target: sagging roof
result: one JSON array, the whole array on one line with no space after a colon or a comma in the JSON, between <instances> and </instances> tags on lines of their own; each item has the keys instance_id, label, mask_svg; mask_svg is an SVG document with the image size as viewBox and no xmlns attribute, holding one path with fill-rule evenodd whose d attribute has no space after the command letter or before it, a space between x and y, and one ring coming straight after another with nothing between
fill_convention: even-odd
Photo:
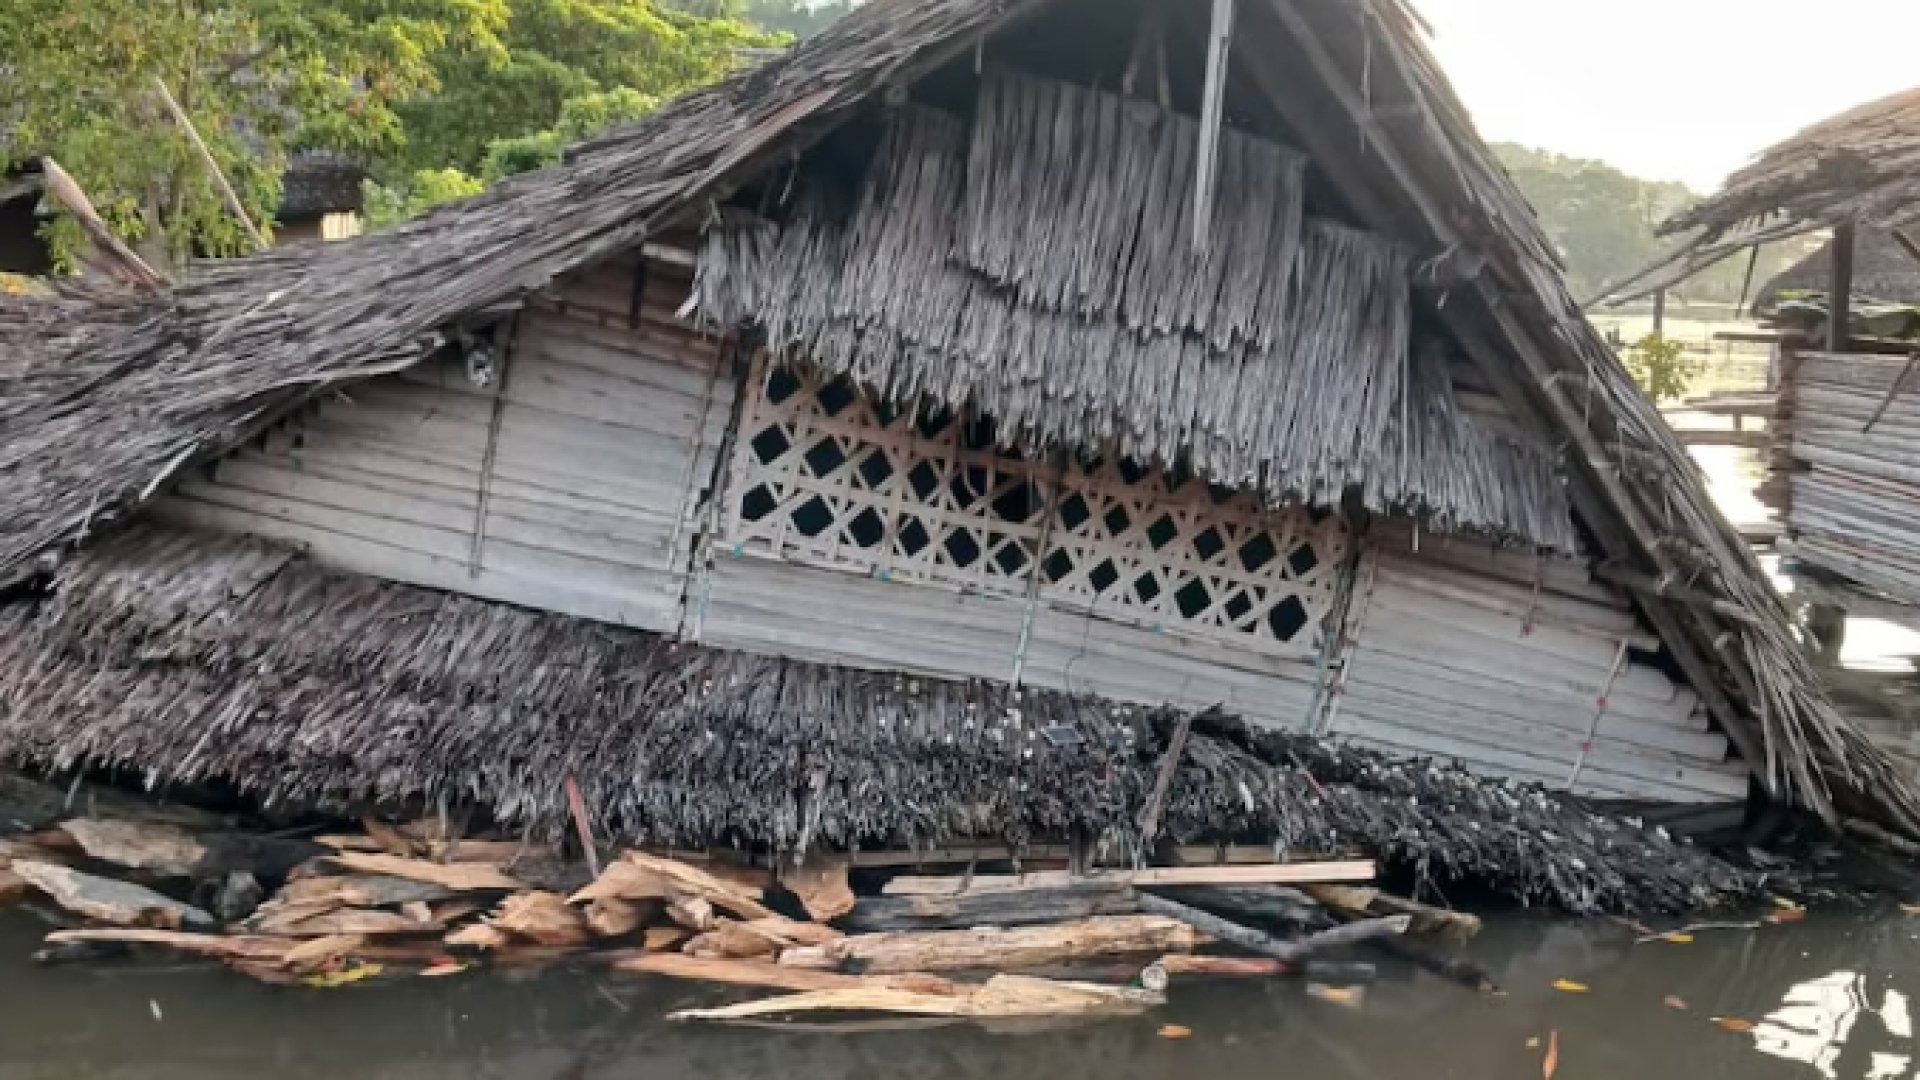
<instances>
[{"instance_id":1,"label":"sagging roof","mask_svg":"<svg viewBox=\"0 0 1920 1080\"><path fill-rule=\"evenodd\" d=\"M504 824L556 838L568 827L561 780L577 780L598 836L674 846L764 845L780 852L880 844L936 847L955 839L1027 841L1084 834L1134 848L1175 715L1073 695L848 670L676 644L658 636L320 569L284 546L138 525L84 552L61 571L51 599L0 605L0 753L60 770L80 761L135 770L154 786L223 778L273 805L347 807L372 803L484 805ZM1426 762L1398 762L1283 735L1256 735L1221 717L1199 717L1166 800L1163 836L1180 843L1271 842L1279 852L1367 850L1441 881L1465 877L1568 910L1676 911L1747 897L1761 884L1692 848L1528 786Z\"/></svg>"},{"instance_id":2,"label":"sagging roof","mask_svg":"<svg viewBox=\"0 0 1920 1080\"><path fill-rule=\"evenodd\" d=\"M1661 235L1691 234L1674 251L1625 281L1611 285L1605 299L1621 303L1670 287L1758 244L1778 241L1842 225L1892 229L1920 222L1920 88L1864 104L1819 123L1770 148L1728 179L1720 191L1662 224Z\"/></svg>"},{"instance_id":3,"label":"sagging roof","mask_svg":"<svg viewBox=\"0 0 1920 1080\"><path fill-rule=\"evenodd\" d=\"M884 90L956 61L970 68L987 35L1043 10L1064 10L1071 0L878 0L768 64L672 103L651 118L582 146L568 161L382 235L209 266L174 290L50 314L0 307L0 529L0 583L23 572L41 552L79 540L132 513L184 467L222 452L313 394L420 363L450 330L491 320L564 272L637 247L672 223L699 223L714 197L793 155ZM1827 814L1860 813L1920 836L1920 795L1827 701L1757 560L1715 506L1693 461L1568 294L1549 242L1523 198L1481 140L1426 47L1416 16L1398 0L1249 0L1238 21L1235 79L1280 117L1356 223L1409 247L1427 285L1429 313L1532 434L1562 450L1572 505L1610 572L1637 587L1648 619L1769 791ZM1191 1L1173 11L1204 26L1208 5Z\"/></svg>"}]
</instances>

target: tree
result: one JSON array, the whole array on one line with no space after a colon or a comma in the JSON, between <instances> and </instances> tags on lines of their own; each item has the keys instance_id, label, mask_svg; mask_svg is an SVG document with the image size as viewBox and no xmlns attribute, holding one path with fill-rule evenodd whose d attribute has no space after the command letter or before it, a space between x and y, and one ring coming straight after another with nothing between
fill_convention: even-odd
<instances>
[{"instance_id":1,"label":"tree","mask_svg":"<svg viewBox=\"0 0 1920 1080\"><path fill-rule=\"evenodd\" d=\"M746 0L727 0L739 4L741 17L765 29L788 33L800 39L812 36L846 15L859 5L860 0Z\"/></svg>"},{"instance_id":2,"label":"tree","mask_svg":"<svg viewBox=\"0 0 1920 1080\"><path fill-rule=\"evenodd\" d=\"M225 255L245 251L248 241L219 198L203 165L157 99L153 81L164 80L194 122L255 221L269 223L280 196L280 175L291 146L326 147L369 161L398 153L407 142L400 105L439 86L438 60L448 52L500 60L508 0L39 0L9 0L0 6L0 49L8 74L0 83L0 117L11 131L0 145L0 165L11 167L37 155L53 155L83 184L115 231L136 244L148 259L175 266L192 254ZM70 255L79 237L69 224L57 223L51 236L57 257Z\"/></svg>"},{"instance_id":3,"label":"tree","mask_svg":"<svg viewBox=\"0 0 1920 1080\"><path fill-rule=\"evenodd\" d=\"M406 146L389 171L389 180L419 170L455 168L474 175L481 172L495 143L559 131L573 102L572 137L594 130L579 122L596 108L615 120L630 119L637 101L657 102L723 75L738 64L742 50L772 46L782 41L731 18L712 18L643 0L511 0L511 15L500 36L501 50L475 49L444 55L437 67L438 90L407 102L397 110L408 134ZM618 90L627 96L607 97Z\"/></svg>"}]
</instances>

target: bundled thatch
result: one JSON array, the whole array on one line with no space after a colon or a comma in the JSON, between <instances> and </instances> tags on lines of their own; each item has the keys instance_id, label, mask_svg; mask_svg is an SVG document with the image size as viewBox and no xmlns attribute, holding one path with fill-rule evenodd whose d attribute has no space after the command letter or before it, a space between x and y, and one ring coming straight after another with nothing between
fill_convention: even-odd
<instances>
[{"instance_id":1,"label":"bundled thatch","mask_svg":"<svg viewBox=\"0 0 1920 1080\"><path fill-rule=\"evenodd\" d=\"M390 233L219 265L161 297L53 316L21 313L35 301L0 298L0 400L11 403L0 448L0 586L44 551L85 535L140 504L186 464L237 444L252 424L337 385L420 362L447 328L492 318L567 271L631 249L651 233L706 216L704 197L763 173L874 96L964 56L1037 10L1088 11L1090 0L876 0L783 56L579 149L570 160ZM1237 82L1281 120L1366 229L1408 247L1421 267L1454 268L1431 314L1528 432L1565 449L1573 505L1600 555L1641 580L1665 580L1685 591L1643 595L1643 608L1664 643L1770 791L1825 813L1861 813L1909 835L1920 835L1920 794L1825 698L1760 565L1714 505L1692 460L1567 293L1549 244L1520 194L1491 157L1426 47L1415 16L1397 0L1289 0L1243 7L1236 25ZM1209 5L1183 2L1169 12L1191 32ZM23 407L11 407L22 382L38 387ZM69 331L46 339L49 318Z\"/></svg>"},{"instance_id":2,"label":"bundled thatch","mask_svg":"<svg viewBox=\"0 0 1920 1080\"><path fill-rule=\"evenodd\" d=\"M1920 88L1865 104L1815 125L1762 153L1755 161L1734 174L1718 192L1661 225L1662 235L1692 234L1677 249L1647 269L1611 287L1609 297L1624 301L1668 287L1758 243L1781 240L1840 225L1892 229L1920 221Z\"/></svg>"},{"instance_id":3,"label":"bundled thatch","mask_svg":"<svg viewBox=\"0 0 1920 1080\"><path fill-rule=\"evenodd\" d=\"M854 377L899 400L927 395L945 407L972 406L995 419L1000 438L1022 450L1117 448L1137 461L1186 462L1208 481L1333 508L1356 489L1372 511L1420 513L1439 525L1571 552L1579 546L1550 449L1487 431L1459 412L1444 370L1411 375L1409 265L1405 253L1369 234L1301 216L1300 159L1285 147L1237 134L1227 138L1214 244L1197 253L1192 244L1194 123L1148 105L1032 78L986 78L971 137L959 118L924 107L896 113L847 221L837 220L825 195L807 196L785 229L749 220L708 230L695 297L716 322L760 324L775 355Z\"/></svg>"},{"instance_id":4,"label":"bundled thatch","mask_svg":"<svg viewBox=\"0 0 1920 1080\"><path fill-rule=\"evenodd\" d=\"M1023 841L1082 833L1128 849L1152 789L1171 716L1067 695L867 673L676 645L649 635L321 570L286 550L260 543L139 527L91 549L62 570L51 599L0 606L0 753L59 769L79 763L129 766L155 784L219 778L272 802L300 805L446 799L488 806L504 822L557 838L567 823L561 781L576 777L602 835L669 845L752 844L790 852L816 844L932 844L962 836ZM1254 735L1219 717L1203 718L1167 800L1166 832L1180 841L1245 841L1316 853L1359 847L1443 879L1467 877L1572 910L1667 910L1740 897L1757 883L1693 849L1530 788L1276 735Z\"/></svg>"}]
</instances>

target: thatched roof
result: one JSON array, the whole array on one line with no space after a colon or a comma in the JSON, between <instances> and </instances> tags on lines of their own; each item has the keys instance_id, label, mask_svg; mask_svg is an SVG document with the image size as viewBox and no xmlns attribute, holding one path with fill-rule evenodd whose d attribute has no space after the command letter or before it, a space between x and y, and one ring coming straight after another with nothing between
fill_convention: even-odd
<instances>
[{"instance_id":1,"label":"thatched roof","mask_svg":"<svg viewBox=\"0 0 1920 1080\"><path fill-rule=\"evenodd\" d=\"M1857 233L1855 248L1853 294L1887 302L1920 304L1920 261L1907 251L1887 228L1866 228ZM1765 283L1754 295L1753 306L1756 311L1770 308L1784 292L1828 292L1832 276L1833 250L1829 242Z\"/></svg>"},{"instance_id":2,"label":"thatched roof","mask_svg":"<svg viewBox=\"0 0 1920 1080\"><path fill-rule=\"evenodd\" d=\"M710 198L790 157L878 93L950 62L970 72L983 35L1040 12L1077 17L1105 8L1082 0L877 0L781 57L579 149L570 160L386 234L211 266L172 292L49 314L16 300L0 306L0 578L21 573L39 553L90 534L131 513L188 463L221 452L315 392L419 363L450 328L488 320L568 270L634 247L672 223L699 223ZM1568 294L1548 241L1523 198L1479 138L1426 47L1416 17L1397 0L1269 0L1241 5L1236 86L1272 113L1325 177L1332 201L1359 224L1409 247L1430 288L1422 307L1536 437L1563 450L1573 508L1602 558L1629 580L1659 585L1642 596L1648 618L1769 790L1827 812L1838 806L1920 836L1920 798L1883 755L1829 705L1757 560L1715 507L1695 464ZM1208 4L1176 4L1172 17L1203 27Z\"/></svg>"},{"instance_id":3,"label":"thatched roof","mask_svg":"<svg viewBox=\"0 0 1920 1080\"><path fill-rule=\"evenodd\" d=\"M372 803L484 805L502 822L557 839L568 825L561 781L575 777L601 837L682 846L764 845L788 853L813 845L936 845L959 838L1027 840L1083 834L1132 847L1173 721L1171 714L1049 692L868 673L685 646L656 636L323 570L286 549L261 542L137 526L87 551L62 570L51 600L0 605L0 754L59 769L80 761L132 769L153 785L221 778L270 803L347 808ZM1672 910L1743 897L1760 884L1689 847L1530 788L1424 762L1397 762L1281 736L1255 736L1222 717L1201 717L1166 802L1165 834L1180 842L1251 842L1291 851L1368 850L1442 880L1465 877L1573 910Z\"/></svg>"},{"instance_id":4,"label":"thatched roof","mask_svg":"<svg viewBox=\"0 0 1920 1080\"><path fill-rule=\"evenodd\" d=\"M365 168L347 159L328 151L306 150L293 154L282 176L283 195L275 214L276 220L283 223L315 220L329 213L360 211L363 207L362 181L368 176Z\"/></svg>"},{"instance_id":5,"label":"thatched roof","mask_svg":"<svg viewBox=\"0 0 1920 1080\"><path fill-rule=\"evenodd\" d=\"M1842 225L1889 229L1920 221L1920 88L1865 104L1821 122L1763 152L1755 161L1732 175L1720 191L1662 224L1662 235L1693 234L1673 252L1645 270L1611 287L1608 298L1622 302L1669 287L1759 243L1772 242Z\"/></svg>"}]
</instances>

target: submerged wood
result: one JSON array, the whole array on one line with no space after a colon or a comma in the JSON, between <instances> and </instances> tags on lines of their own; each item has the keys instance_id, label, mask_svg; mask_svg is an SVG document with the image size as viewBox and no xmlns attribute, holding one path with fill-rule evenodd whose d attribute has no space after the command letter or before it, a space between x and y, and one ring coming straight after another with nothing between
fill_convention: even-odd
<instances>
[{"instance_id":1,"label":"submerged wood","mask_svg":"<svg viewBox=\"0 0 1920 1080\"><path fill-rule=\"evenodd\" d=\"M712 1009L684 1010L669 1014L669 1020L730 1020L777 1014L822 1011L865 1011L903 1013L911 1015L989 1018L1134 1014L1165 1003L1163 997L1151 991L1077 983L1059 982L1002 974L965 993L935 994L876 986L818 991Z\"/></svg>"},{"instance_id":2,"label":"submerged wood","mask_svg":"<svg viewBox=\"0 0 1920 1080\"><path fill-rule=\"evenodd\" d=\"M1158 896L1146 895L1140 900L1143 910L1178 920L1214 938L1290 964L1299 963L1321 951L1374 939L1405 934L1413 918L1405 915L1359 921L1315 933L1295 941L1286 941L1234 923L1196 908Z\"/></svg>"},{"instance_id":3,"label":"submerged wood","mask_svg":"<svg viewBox=\"0 0 1920 1080\"><path fill-rule=\"evenodd\" d=\"M64 866L27 860L14 860L10 871L34 886L63 908L84 917L122 926L176 930L213 926L213 916L198 908L172 899L145 887L80 872Z\"/></svg>"},{"instance_id":4,"label":"submerged wood","mask_svg":"<svg viewBox=\"0 0 1920 1080\"><path fill-rule=\"evenodd\" d=\"M1207 938L1179 920L1147 915L1101 917L1050 926L856 935L818 946L789 949L780 954L781 965L828 970L852 966L865 973L998 969L1059 963L1115 954L1157 953L1205 945Z\"/></svg>"}]
</instances>

